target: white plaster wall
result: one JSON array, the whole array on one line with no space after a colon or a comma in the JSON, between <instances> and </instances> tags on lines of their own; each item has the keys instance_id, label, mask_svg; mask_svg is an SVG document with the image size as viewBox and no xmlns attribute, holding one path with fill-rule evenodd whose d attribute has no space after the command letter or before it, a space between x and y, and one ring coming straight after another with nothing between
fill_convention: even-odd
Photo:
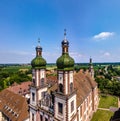
<instances>
[{"instance_id":1,"label":"white plaster wall","mask_svg":"<svg viewBox=\"0 0 120 121\"><path fill-rule=\"evenodd\" d=\"M0 121L2 121L2 112L0 110Z\"/></svg>"},{"instance_id":2,"label":"white plaster wall","mask_svg":"<svg viewBox=\"0 0 120 121\"><path fill-rule=\"evenodd\" d=\"M78 108L79 109L79 114L80 116L79 116L79 121L83 121L84 120L85 121L91 120L89 118L93 112L92 110L92 98L89 97L91 96L91 93L89 93L89 94L83 102ZM80 108L82 106L82 116L80 114L81 114L81 111ZM89 100L88 104L87 104L87 100ZM82 118L85 118L85 119ZM86 116L84 117L84 116ZM90 99L90 100L89 99ZM84 107L85 106L85 107Z\"/></svg>"},{"instance_id":3,"label":"white plaster wall","mask_svg":"<svg viewBox=\"0 0 120 121\"><path fill-rule=\"evenodd\" d=\"M35 78L35 71L36 70L32 69L32 77Z\"/></svg>"},{"instance_id":4,"label":"white plaster wall","mask_svg":"<svg viewBox=\"0 0 120 121\"><path fill-rule=\"evenodd\" d=\"M36 121L36 114L35 110L34 110L30 108L30 121L32 121L32 112L34 115L34 121Z\"/></svg>"},{"instance_id":5,"label":"white plaster wall","mask_svg":"<svg viewBox=\"0 0 120 121\"><path fill-rule=\"evenodd\" d=\"M45 69L41 69L40 72L40 79L45 77Z\"/></svg>"},{"instance_id":6,"label":"white plaster wall","mask_svg":"<svg viewBox=\"0 0 120 121\"><path fill-rule=\"evenodd\" d=\"M27 119L23 121L30 121L30 118Z\"/></svg>"},{"instance_id":7,"label":"white plaster wall","mask_svg":"<svg viewBox=\"0 0 120 121\"><path fill-rule=\"evenodd\" d=\"M65 121L65 115L66 109L66 105L65 101L59 98L55 97L55 117L62 121ZM58 102L62 103L63 105L63 114L62 115L58 113Z\"/></svg>"},{"instance_id":8,"label":"white plaster wall","mask_svg":"<svg viewBox=\"0 0 120 121\"><path fill-rule=\"evenodd\" d=\"M97 86L94 90L95 94L94 92L94 99L95 111L96 111L99 103L99 99L98 95Z\"/></svg>"},{"instance_id":9,"label":"white plaster wall","mask_svg":"<svg viewBox=\"0 0 120 121\"><path fill-rule=\"evenodd\" d=\"M36 70L36 85L39 86L39 70Z\"/></svg>"},{"instance_id":10,"label":"white plaster wall","mask_svg":"<svg viewBox=\"0 0 120 121\"><path fill-rule=\"evenodd\" d=\"M65 94L68 94L68 73L65 73L65 81L66 83Z\"/></svg>"},{"instance_id":11,"label":"white plaster wall","mask_svg":"<svg viewBox=\"0 0 120 121\"><path fill-rule=\"evenodd\" d=\"M46 92L47 91L47 87L45 87L39 90L38 91L38 100L41 100L42 98L42 92Z\"/></svg>"},{"instance_id":12,"label":"white plaster wall","mask_svg":"<svg viewBox=\"0 0 120 121\"><path fill-rule=\"evenodd\" d=\"M73 97L68 100L68 120L71 120L72 117L70 117L74 114L75 116L76 112L76 95L73 96ZM71 112L71 102L74 101L74 110L75 111Z\"/></svg>"},{"instance_id":13,"label":"white plaster wall","mask_svg":"<svg viewBox=\"0 0 120 121\"><path fill-rule=\"evenodd\" d=\"M69 74L70 83L73 82L73 71L70 71Z\"/></svg>"}]
</instances>

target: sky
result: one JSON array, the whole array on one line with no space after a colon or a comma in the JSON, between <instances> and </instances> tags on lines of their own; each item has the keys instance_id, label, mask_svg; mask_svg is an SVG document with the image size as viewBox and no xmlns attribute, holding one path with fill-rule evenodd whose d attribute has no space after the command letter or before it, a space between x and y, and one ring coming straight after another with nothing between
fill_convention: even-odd
<instances>
[{"instance_id":1,"label":"sky","mask_svg":"<svg viewBox=\"0 0 120 121\"><path fill-rule=\"evenodd\" d=\"M40 45L43 49L42 57L46 59L47 63L55 63L57 59L62 53L61 43L64 38L64 29L66 29L67 33L66 37L69 42L69 53L71 57L73 57L76 63L83 63L89 62L89 58L92 56L93 62L120 62L120 4L120 0L0 0L0 63L30 63L32 59L36 56L35 48L38 44L38 38L40 38Z\"/></svg>"}]
</instances>

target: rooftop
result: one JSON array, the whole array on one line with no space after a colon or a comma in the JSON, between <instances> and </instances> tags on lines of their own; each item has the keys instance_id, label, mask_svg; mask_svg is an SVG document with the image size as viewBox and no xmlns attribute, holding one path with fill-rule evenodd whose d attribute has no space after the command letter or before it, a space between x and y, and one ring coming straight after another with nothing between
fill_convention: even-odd
<instances>
[{"instance_id":1,"label":"rooftop","mask_svg":"<svg viewBox=\"0 0 120 121\"><path fill-rule=\"evenodd\" d=\"M22 121L28 118L29 116L28 109L28 105L26 99L20 95L14 93L6 89L4 89L4 90L0 92L0 110L5 116L9 117L10 120L15 121Z\"/></svg>"}]
</instances>

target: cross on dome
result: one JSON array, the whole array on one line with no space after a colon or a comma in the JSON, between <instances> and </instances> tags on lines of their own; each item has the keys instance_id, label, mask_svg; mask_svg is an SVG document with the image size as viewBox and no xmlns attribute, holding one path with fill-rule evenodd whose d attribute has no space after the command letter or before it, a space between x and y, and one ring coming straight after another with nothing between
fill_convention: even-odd
<instances>
[{"instance_id":1,"label":"cross on dome","mask_svg":"<svg viewBox=\"0 0 120 121\"><path fill-rule=\"evenodd\" d=\"M66 29L64 29L64 39L66 39Z\"/></svg>"},{"instance_id":2,"label":"cross on dome","mask_svg":"<svg viewBox=\"0 0 120 121\"><path fill-rule=\"evenodd\" d=\"M38 44L40 47L40 38L38 38Z\"/></svg>"}]
</instances>

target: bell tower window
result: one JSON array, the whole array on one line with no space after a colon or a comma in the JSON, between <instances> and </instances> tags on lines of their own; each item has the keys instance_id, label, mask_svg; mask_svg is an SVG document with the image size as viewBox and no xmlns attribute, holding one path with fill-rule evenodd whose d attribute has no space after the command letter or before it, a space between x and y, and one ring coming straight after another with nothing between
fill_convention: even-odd
<instances>
[{"instance_id":1,"label":"bell tower window","mask_svg":"<svg viewBox=\"0 0 120 121\"><path fill-rule=\"evenodd\" d=\"M63 84L60 83L59 86L59 91L63 93Z\"/></svg>"},{"instance_id":2,"label":"bell tower window","mask_svg":"<svg viewBox=\"0 0 120 121\"><path fill-rule=\"evenodd\" d=\"M40 85L43 86L44 84L44 78L42 78L40 82Z\"/></svg>"},{"instance_id":3,"label":"bell tower window","mask_svg":"<svg viewBox=\"0 0 120 121\"><path fill-rule=\"evenodd\" d=\"M35 93L32 93L32 101L35 101Z\"/></svg>"},{"instance_id":4,"label":"bell tower window","mask_svg":"<svg viewBox=\"0 0 120 121\"><path fill-rule=\"evenodd\" d=\"M35 79L33 77L33 83L35 86Z\"/></svg>"},{"instance_id":5,"label":"bell tower window","mask_svg":"<svg viewBox=\"0 0 120 121\"><path fill-rule=\"evenodd\" d=\"M73 83L70 83L70 94L73 90Z\"/></svg>"}]
</instances>

